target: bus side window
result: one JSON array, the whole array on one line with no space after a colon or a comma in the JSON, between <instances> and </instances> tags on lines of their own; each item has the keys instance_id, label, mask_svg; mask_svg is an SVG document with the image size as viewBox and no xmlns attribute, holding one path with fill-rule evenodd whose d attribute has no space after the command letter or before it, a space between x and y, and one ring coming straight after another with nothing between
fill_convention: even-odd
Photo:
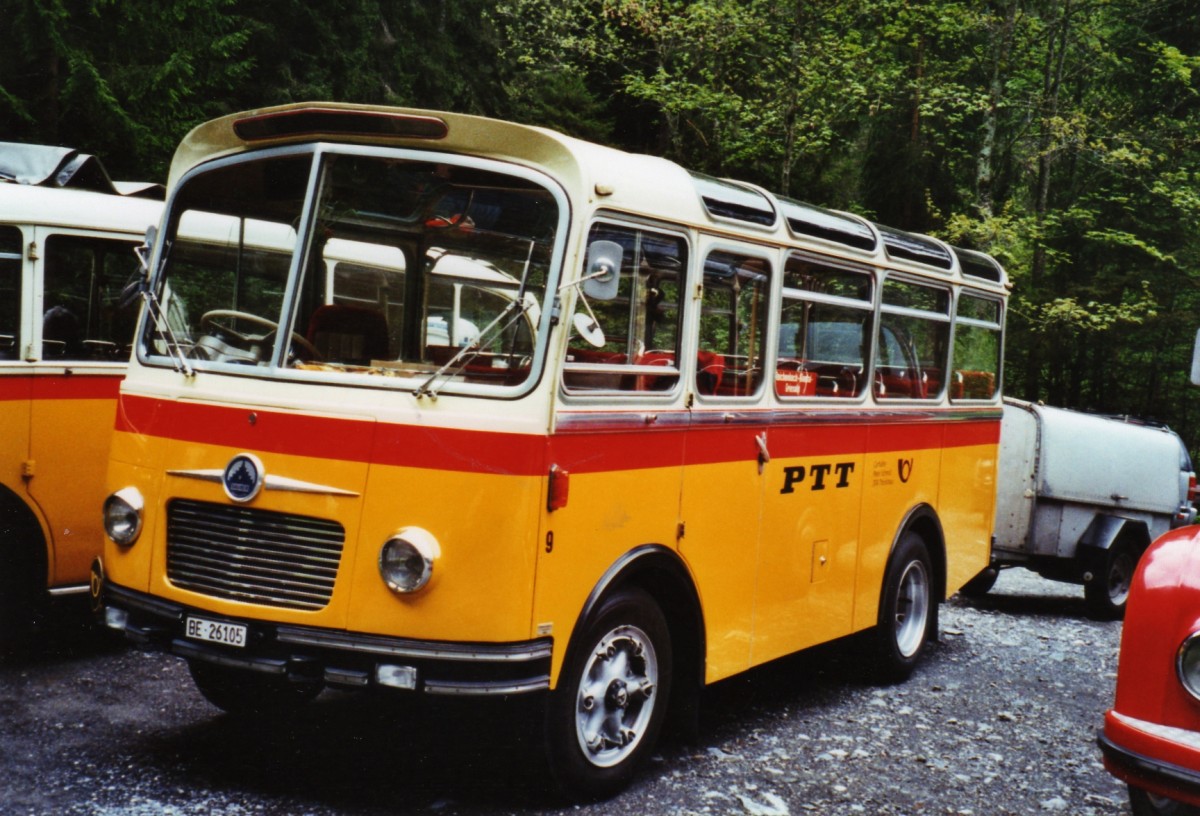
<instances>
[{"instance_id":1,"label":"bus side window","mask_svg":"<svg viewBox=\"0 0 1200 816\"><path fill-rule=\"evenodd\" d=\"M865 391L867 354L872 327L874 285L872 275L866 270L848 269L819 262L807 256L793 255L787 261L784 272L778 354L775 376L776 394L782 398L797 397L853 398L861 396Z\"/></svg>"},{"instance_id":2,"label":"bus side window","mask_svg":"<svg viewBox=\"0 0 1200 816\"><path fill-rule=\"evenodd\" d=\"M684 238L642 229L606 224L595 224L589 235L589 245L599 241L611 241L622 246L617 295L609 300L588 299L580 286L575 312L594 315L597 332L579 333L572 321L562 385L570 393L619 392L673 392L679 381L679 343L687 253Z\"/></svg>"},{"instance_id":3,"label":"bus side window","mask_svg":"<svg viewBox=\"0 0 1200 816\"><path fill-rule=\"evenodd\" d=\"M44 299L42 357L47 360L74 360L124 361L128 358L137 315L138 303L120 307L120 293L136 263L132 250L137 242L69 235L50 235L45 242Z\"/></svg>"},{"instance_id":4,"label":"bus side window","mask_svg":"<svg viewBox=\"0 0 1200 816\"><path fill-rule=\"evenodd\" d=\"M875 359L874 394L877 399L939 399L944 390L949 345L950 323L949 312L950 290L890 279L884 283L882 315Z\"/></svg>"},{"instance_id":5,"label":"bus side window","mask_svg":"<svg viewBox=\"0 0 1200 816\"><path fill-rule=\"evenodd\" d=\"M695 386L700 395L753 396L758 392L763 380L763 347L768 325L770 266L767 261L730 252L715 251L705 259Z\"/></svg>"},{"instance_id":6,"label":"bus side window","mask_svg":"<svg viewBox=\"0 0 1200 816\"><path fill-rule=\"evenodd\" d=\"M18 228L5 226L0 228L0 360L18 359L21 309L22 259L22 234Z\"/></svg>"}]
</instances>

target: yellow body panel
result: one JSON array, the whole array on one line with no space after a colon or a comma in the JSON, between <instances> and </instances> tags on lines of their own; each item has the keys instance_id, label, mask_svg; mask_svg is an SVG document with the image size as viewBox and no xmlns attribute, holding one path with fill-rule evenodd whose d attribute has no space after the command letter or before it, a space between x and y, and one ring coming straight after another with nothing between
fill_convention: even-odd
<instances>
[{"instance_id":1,"label":"yellow body panel","mask_svg":"<svg viewBox=\"0 0 1200 816\"><path fill-rule=\"evenodd\" d=\"M751 663L751 644L754 632L756 584L760 543L758 524L764 481L758 470L753 432L743 430L729 432L738 438L732 444L747 447L745 462L689 465L685 470L682 503L685 532L681 551L695 579L706 622L708 648L706 674L709 682L745 670Z\"/></svg>"},{"instance_id":2,"label":"yellow body panel","mask_svg":"<svg viewBox=\"0 0 1200 816\"><path fill-rule=\"evenodd\" d=\"M555 639L552 678L558 677L568 640L589 597L606 571L628 552L642 545L655 544L674 548L678 523L681 470L678 466L571 475L569 504L549 515L537 558L537 582L535 590L533 635L552 634Z\"/></svg>"},{"instance_id":3,"label":"yellow body panel","mask_svg":"<svg viewBox=\"0 0 1200 816\"><path fill-rule=\"evenodd\" d=\"M31 407L30 437L34 476L27 481L29 493L46 518L52 545L51 585L86 583L91 563L101 550L103 541L101 506L115 407L114 399L87 399L55 400L35 400Z\"/></svg>"},{"instance_id":4,"label":"yellow body panel","mask_svg":"<svg viewBox=\"0 0 1200 816\"><path fill-rule=\"evenodd\" d=\"M353 631L441 640L499 642L530 638L530 611L538 537L537 507L542 495L542 478L427 470L373 465L362 504L362 519L347 587L352 587L347 628ZM411 596L396 596L381 581L378 564L381 545L403 526L419 526L433 533L441 545L441 555L429 585Z\"/></svg>"},{"instance_id":5,"label":"yellow body panel","mask_svg":"<svg viewBox=\"0 0 1200 816\"><path fill-rule=\"evenodd\" d=\"M29 423L30 411L29 388L27 379L16 390L0 379L0 385L6 385L5 392L9 398L0 400L0 425L4 430L0 437L0 484L18 494L24 493L25 489L23 474L23 466L29 456Z\"/></svg>"},{"instance_id":6,"label":"yellow body panel","mask_svg":"<svg viewBox=\"0 0 1200 816\"><path fill-rule=\"evenodd\" d=\"M947 596L955 593L990 563L997 483L998 446L991 444L946 449L942 458L939 514L949 552L947 568Z\"/></svg>"}]
</instances>

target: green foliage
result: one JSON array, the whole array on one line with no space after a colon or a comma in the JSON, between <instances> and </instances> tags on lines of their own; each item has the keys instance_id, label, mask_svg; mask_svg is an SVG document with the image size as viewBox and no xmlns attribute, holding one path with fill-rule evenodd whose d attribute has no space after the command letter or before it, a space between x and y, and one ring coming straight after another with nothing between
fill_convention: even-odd
<instances>
[{"instance_id":1,"label":"green foliage","mask_svg":"<svg viewBox=\"0 0 1200 816\"><path fill-rule=\"evenodd\" d=\"M0 50L0 138L68 144L100 155L116 176L162 179L173 147L189 128L218 114L288 101L322 98L458 110L543 125L631 150L662 154L696 170L745 179L813 203L851 210L899 227L931 232L955 244L989 251L1005 265L1015 285L1005 355L1006 391L1063 405L1157 416L1200 439L1200 397L1184 382L1191 341L1200 318L1200 19L1189 0L993 0L987 4L956 0L499 0L335 0L320 4L289 0L144 0L8 0L5 49Z\"/></svg>"}]
</instances>

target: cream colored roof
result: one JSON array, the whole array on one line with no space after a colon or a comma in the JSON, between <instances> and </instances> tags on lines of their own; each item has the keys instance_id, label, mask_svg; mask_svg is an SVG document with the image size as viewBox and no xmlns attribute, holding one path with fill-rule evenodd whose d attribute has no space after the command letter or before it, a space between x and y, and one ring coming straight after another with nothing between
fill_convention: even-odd
<instances>
[{"instance_id":1,"label":"cream colored roof","mask_svg":"<svg viewBox=\"0 0 1200 816\"><path fill-rule=\"evenodd\" d=\"M687 172L677 164L661 158L625 152L569 137L548 129L475 116L437 111L322 102L286 105L232 114L198 126L186 136L174 156L168 186L173 187L184 173L201 162L254 148L317 141L342 142L436 150L515 162L523 166L539 169L558 179L573 197L581 194L594 196L597 184L613 189L607 199L622 209L661 215L667 211L680 220L702 224L706 219ZM278 114L315 108L430 117L446 122L447 134L442 140L318 133L247 142L235 135L234 124L240 119L267 114Z\"/></svg>"},{"instance_id":2,"label":"cream colored roof","mask_svg":"<svg viewBox=\"0 0 1200 816\"><path fill-rule=\"evenodd\" d=\"M76 189L32 186L14 183L0 183L0 223L33 224L122 232L137 236L143 235L149 225L158 223L163 207L162 202L146 199Z\"/></svg>"}]
</instances>

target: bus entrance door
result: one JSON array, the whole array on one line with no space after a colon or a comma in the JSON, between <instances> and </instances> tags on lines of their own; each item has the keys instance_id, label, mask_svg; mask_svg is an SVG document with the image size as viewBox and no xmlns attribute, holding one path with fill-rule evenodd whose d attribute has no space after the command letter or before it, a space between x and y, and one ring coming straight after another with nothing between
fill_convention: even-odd
<instances>
[{"instance_id":1,"label":"bus entrance door","mask_svg":"<svg viewBox=\"0 0 1200 816\"><path fill-rule=\"evenodd\" d=\"M771 461L765 466L762 528L755 610L754 663L759 663L850 633L859 545L865 430L852 425L834 426L800 421L794 424L776 424L770 430L769 442Z\"/></svg>"}]
</instances>

